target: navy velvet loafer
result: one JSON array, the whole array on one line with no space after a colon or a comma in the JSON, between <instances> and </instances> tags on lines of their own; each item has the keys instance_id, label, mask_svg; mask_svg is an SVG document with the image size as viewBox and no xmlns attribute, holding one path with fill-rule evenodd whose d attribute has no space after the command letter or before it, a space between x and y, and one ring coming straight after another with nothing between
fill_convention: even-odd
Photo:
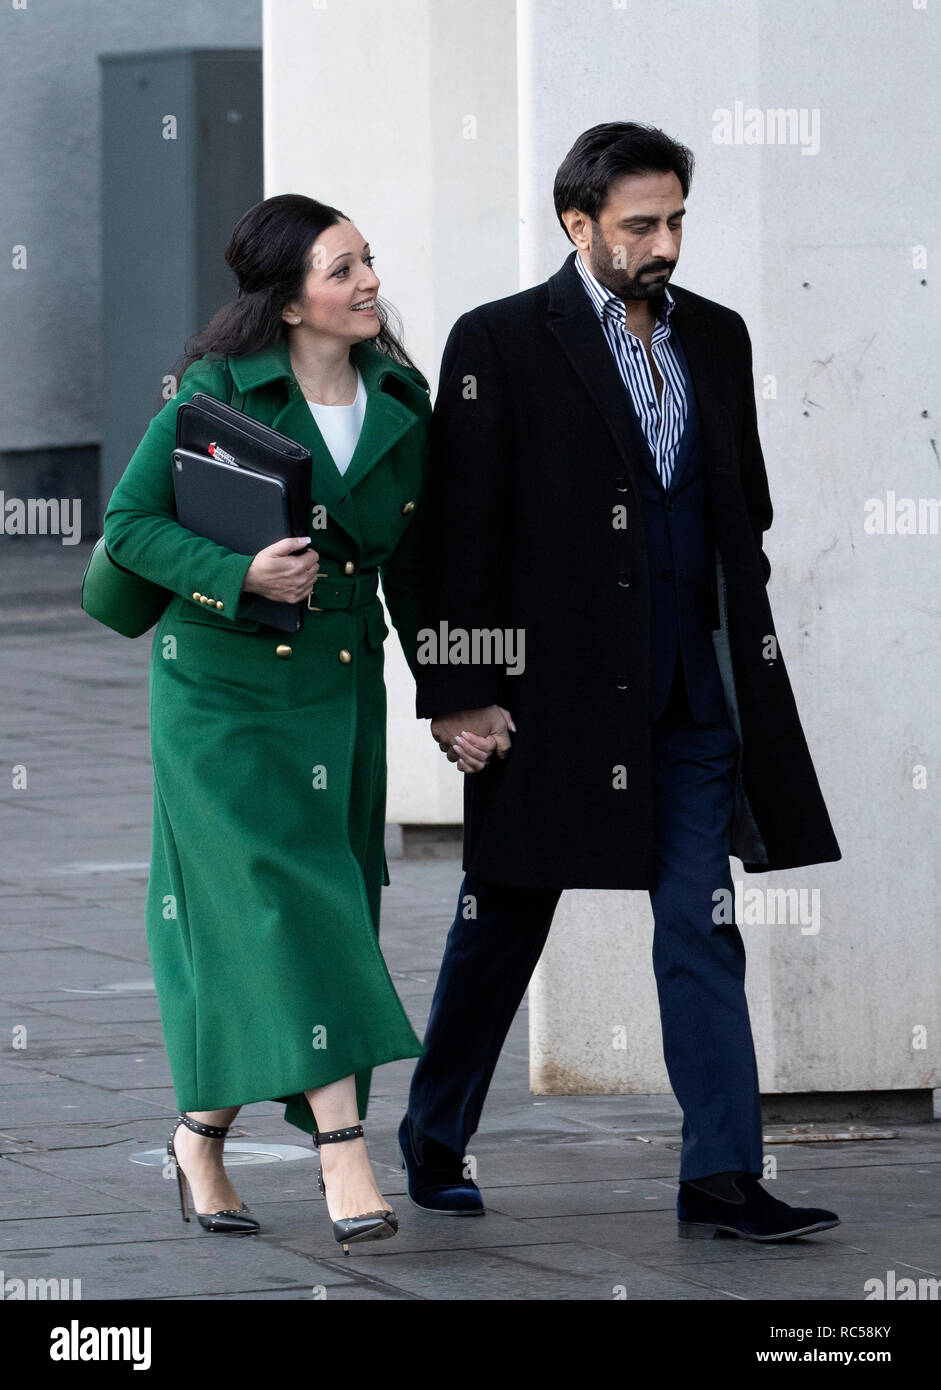
<instances>
[{"instance_id":1,"label":"navy velvet loafer","mask_svg":"<svg viewBox=\"0 0 941 1390\"><path fill-rule=\"evenodd\" d=\"M408 1180L408 1195L414 1205L427 1212L459 1216L483 1215L485 1211L482 1196L475 1183L464 1176L464 1162L461 1156L423 1133L406 1114L398 1131L399 1145Z\"/></svg>"},{"instance_id":2,"label":"navy velvet loafer","mask_svg":"<svg viewBox=\"0 0 941 1390\"><path fill-rule=\"evenodd\" d=\"M756 1174L735 1172L680 1183L677 1205L678 1236L688 1238L711 1238L725 1234L760 1242L781 1241L832 1228L840 1224L836 1213L825 1209L792 1207L773 1197L761 1187Z\"/></svg>"}]
</instances>

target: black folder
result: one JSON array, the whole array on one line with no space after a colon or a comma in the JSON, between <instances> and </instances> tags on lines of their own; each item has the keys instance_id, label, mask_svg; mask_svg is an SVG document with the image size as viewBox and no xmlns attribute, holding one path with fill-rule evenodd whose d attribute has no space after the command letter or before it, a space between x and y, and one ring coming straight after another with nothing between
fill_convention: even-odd
<instances>
[{"instance_id":1,"label":"black folder","mask_svg":"<svg viewBox=\"0 0 941 1390\"><path fill-rule=\"evenodd\" d=\"M240 554L252 555L285 536L309 534L311 515L311 454L304 446L206 393L196 393L177 413L176 448L173 455L173 480L179 524ZM297 632L303 625L304 605L283 603L255 594L242 596L239 610L245 617L288 632Z\"/></svg>"}]
</instances>

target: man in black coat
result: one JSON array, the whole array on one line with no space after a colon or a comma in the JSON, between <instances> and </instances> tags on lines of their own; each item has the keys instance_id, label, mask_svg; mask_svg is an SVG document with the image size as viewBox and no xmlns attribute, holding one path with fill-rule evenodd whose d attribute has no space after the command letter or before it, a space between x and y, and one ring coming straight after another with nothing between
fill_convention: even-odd
<instances>
[{"instance_id":1,"label":"man in black coat","mask_svg":"<svg viewBox=\"0 0 941 1390\"><path fill-rule=\"evenodd\" d=\"M756 422L750 340L738 313L668 283L678 258L692 154L656 128L614 122L593 128L578 139L555 176L555 210L575 249L549 282L463 314L445 347L433 422L431 483L422 506L426 581L417 712L465 778L465 873L400 1137L412 1200L429 1211L482 1213L482 1197L462 1164L503 1042L543 947L560 894L566 888L646 889L650 893L665 1061L684 1116L678 1212L682 1236L730 1231L750 1239L777 1240L837 1225L833 1212L788 1207L761 1188L762 1134L757 1071L744 989L745 951L732 911L731 852L752 872L837 860L840 856L798 717L765 590L770 568L761 543L773 516Z\"/></svg>"}]
</instances>

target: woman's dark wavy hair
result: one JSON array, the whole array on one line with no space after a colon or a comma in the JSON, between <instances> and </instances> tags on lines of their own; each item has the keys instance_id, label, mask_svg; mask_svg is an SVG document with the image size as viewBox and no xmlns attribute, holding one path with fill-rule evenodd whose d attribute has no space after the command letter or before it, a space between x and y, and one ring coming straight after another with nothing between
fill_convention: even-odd
<instances>
[{"instance_id":1,"label":"woman's dark wavy hair","mask_svg":"<svg viewBox=\"0 0 941 1390\"><path fill-rule=\"evenodd\" d=\"M178 384L188 365L202 357L242 356L262 351L287 338L288 328L280 316L285 303L300 296L308 270L310 245L329 227L349 218L339 210L301 194L282 194L265 199L248 210L237 223L224 254L238 284L238 296L221 307L205 327L195 333L185 344L184 351L171 371ZM381 331L370 342L399 364L415 367L400 339L401 323L392 307L380 299L376 302Z\"/></svg>"},{"instance_id":2,"label":"woman's dark wavy hair","mask_svg":"<svg viewBox=\"0 0 941 1390\"><path fill-rule=\"evenodd\" d=\"M684 198L688 195L694 164L693 153L657 127L628 122L609 122L592 127L579 136L559 167L554 184L554 202L559 223L569 236L561 214L575 207L596 222L605 203L611 183L621 175L674 172L679 180Z\"/></svg>"}]
</instances>

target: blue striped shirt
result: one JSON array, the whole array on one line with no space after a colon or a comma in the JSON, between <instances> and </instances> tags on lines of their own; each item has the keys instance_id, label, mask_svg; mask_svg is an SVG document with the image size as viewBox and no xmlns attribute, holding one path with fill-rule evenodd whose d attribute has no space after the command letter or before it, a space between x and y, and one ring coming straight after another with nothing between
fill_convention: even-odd
<instances>
[{"instance_id":1,"label":"blue striped shirt","mask_svg":"<svg viewBox=\"0 0 941 1390\"><path fill-rule=\"evenodd\" d=\"M670 339L671 331L669 317L676 304L668 288L664 286L665 312L657 319L652 336L651 350L663 382L662 408L658 399L648 358L642 341L626 327L625 302L598 281L585 264L580 254L576 252L575 265L598 317L622 379L628 391L663 486L669 487L687 416L686 387L682 369Z\"/></svg>"}]
</instances>

